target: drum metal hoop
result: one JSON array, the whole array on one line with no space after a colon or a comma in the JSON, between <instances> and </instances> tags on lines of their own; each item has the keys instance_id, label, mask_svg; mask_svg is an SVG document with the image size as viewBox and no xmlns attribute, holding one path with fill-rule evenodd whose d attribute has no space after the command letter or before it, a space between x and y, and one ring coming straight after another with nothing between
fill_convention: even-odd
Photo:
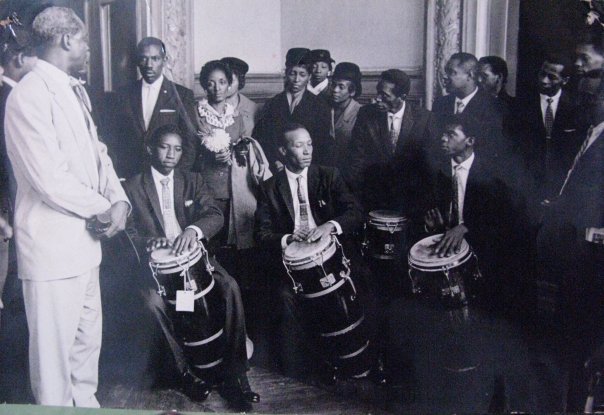
<instances>
[{"instance_id":1,"label":"drum metal hoop","mask_svg":"<svg viewBox=\"0 0 604 415\"><path fill-rule=\"evenodd\" d=\"M291 279L292 283L292 288L295 294L301 293L303 292L303 288L301 284L294 279L289 268L288 264L282 258L282 262L286 270L287 276Z\"/></svg>"}]
</instances>

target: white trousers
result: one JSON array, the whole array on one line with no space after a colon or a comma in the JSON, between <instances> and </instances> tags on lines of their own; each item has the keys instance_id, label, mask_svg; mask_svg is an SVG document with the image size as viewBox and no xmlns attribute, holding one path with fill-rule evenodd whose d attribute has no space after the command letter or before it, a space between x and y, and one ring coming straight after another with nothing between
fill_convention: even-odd
<instances>
[{"instance_id":1,"label":"white trousers","mask_svg":"<svg viewBox=\"0 0 604 415\"><path fill-rule=\"evenodd\" d=\"M98 383L98 365L102 336L102 313L99 280L99 267L95 268L84 274L76 277L50 281L37 281L23 280L23 292L29 331L29 352L31 387L37 404L55 406L72 406L97 408L100 406L95 396Z\"/></svg>"}]
</instances>

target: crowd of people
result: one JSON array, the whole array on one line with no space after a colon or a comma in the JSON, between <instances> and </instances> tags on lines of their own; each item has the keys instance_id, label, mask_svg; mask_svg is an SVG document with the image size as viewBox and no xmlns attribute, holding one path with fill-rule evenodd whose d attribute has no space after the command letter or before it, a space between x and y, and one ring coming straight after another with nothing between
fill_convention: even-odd
<instances>
[{"instance_id":1,"label":"crowd of people","mask_svg":"<svg viewBox=\"0 0 604 415\"><path fill-rule=\"evenodd\" d=\"M304 325L299 300L282 265L283 251L293 243L314 243L337 234L352 263L353 274L372 320L369 338L382 337L389 298L377 286L373 274L382 272L361 256L362 228L370 211L393 210L407 219L406 242L396 254L400 269L406 270L407 250L426 235L443 234L432 248L438 258L452 256L467 242L478 259L482 279L475 304L496 315L525 320L549 312L568 345L565 351L570 375L568 408L580 408L584 397L581 367L599 349L604 293L604 132L604 35L591 29L578 41L575 60L557 53L546 56L534 81L539 93L522 101L506 93L507 63L497 55L478 58L462 51L449 57L443 76L447 94L437 98L429 110L410 100L411 78L399 68L382 71L372 102L362 106L363 76L358 64L334 61L327 49L291 48L285 57L284 91L269 99L262 108L243 94L249 65L236 56L204 62L198 77L206 97L197 101L192 91L168 79L163 70L169 55L161 39L146 37L135 48L141 79L120 89L116 102L101 109L103 124L99 124L81 78L89 52L86 26L70 8L48 7L34 18L31 29L17 26L3 35L2 64L4 71L0 110L2 120L0 250L1 319L7 319L24 303L28 326L31 387L37 404L99 407L96 397L102 320L99 274L100 262L120 262L120 252L101 252L101 242L127 234L140 260L141 295L158 324L175 362L184 392L202 402L215 386L237 408L248 409L261 399L247 381L248 362L244 299L260 280L269 281L278 320L279 361L287 374L291 335L315 346L291 327ZM175 332L176 312L159 296L147 265L150 253L168 247L175 257L195 248L200 240L209 249L213 277L225 307L224 332L225 346L218 375L204 379L183 349L187 346ZM387 384L389 370L380 341L373 341L373 363L367 375L379 384Z\"/></svg>"}]
</instances>

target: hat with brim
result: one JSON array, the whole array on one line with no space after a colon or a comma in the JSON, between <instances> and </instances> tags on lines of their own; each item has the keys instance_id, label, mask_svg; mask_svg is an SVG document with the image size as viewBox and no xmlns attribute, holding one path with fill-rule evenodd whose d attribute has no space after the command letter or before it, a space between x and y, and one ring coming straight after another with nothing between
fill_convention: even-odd
<instances>
[{"instance_id":1,"label":"hat with brim","mask_svg":"<svg viewBox=\"0 0 604 415\"><path fill-rule=\"evenodd\" d=\"M350 62L341 62L336 65L332 77L332 81L341 80L347 80L352 82L355 86L355 96L357 97L361 95L362 91L362 74L358 65Z\"/></svg>"}]
</instances>

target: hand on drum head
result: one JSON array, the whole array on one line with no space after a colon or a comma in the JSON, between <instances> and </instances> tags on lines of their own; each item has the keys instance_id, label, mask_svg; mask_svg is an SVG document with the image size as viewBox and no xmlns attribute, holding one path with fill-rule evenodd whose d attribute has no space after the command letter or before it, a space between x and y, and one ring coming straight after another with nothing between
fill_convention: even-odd
<instances>
[{"instance_id":1,"label":"hand on drum head","mask_svg":"<svg viewBox=\"0 0 604 415\"><path fill-rule=\"evenodd\" d=\"M438 208L434 208L429 210L424 217L425 224L428 231L431 232L440 227L444 226L444 221L442 216Z\"/></svg>"},{"instance_id":2,"label":"hand on drum head","mask_svg":"<svg viewBox=\"0 0 604 415\"><path fill-rule=\"evenodd\" d=\"M196 246L198 242L197 238L197 234L194 229L189 228L184 230L184 232L177 236L172 244L172 254L179 255L187 251L192 251Z\"/></svg>"},{"instance_id":3,"label":"hand on drum head","mask_svg":"<svg viewBox=\"0 0 604 415\"><path fill-rule=\"evenodd\" d=\"M460 224L451 229L446 232L442 238L436 245L434 248L434 252L440 257L449 256L460 251L461 247L464 237L468 230L463 224Z\"/></svg>"},{"instance_id":4,"label":"hand on drum head","mask_svg":"<svg viewBox=\"0 0 604 415\"><path fill-rule=\"evenodd\" d=\"M308 229L298 229L298 230L288 237L286 242L289 244L293 242L299 242L306 241L312 230Z\"/></svg>"},{"instance_id":5,"label":"hand on drum head","mask_svg":"<svg viewBox=\"0 0 604 415\"><path fill-rule=\"evenodd\" d=\"M306 240L310 243L317 241L321 239L325 236L328 236L335 232L335 227L332 222L327 222L322 225L316 228L312 229Z\"/></svg>"},{"instance_id":6,"label":"hand on drum head","mask_svg":"<svg viewBox=\"0 0 604 415\"><path fill-rule=\"evenodd\" d=\"M158 249L163 248L170 247L171 245L170 241L167 238L163 237L157 237L159 238L154 238L148 241L146 249L147 249L147 252L151 252Z\"/></svg>"}]
</instances>

